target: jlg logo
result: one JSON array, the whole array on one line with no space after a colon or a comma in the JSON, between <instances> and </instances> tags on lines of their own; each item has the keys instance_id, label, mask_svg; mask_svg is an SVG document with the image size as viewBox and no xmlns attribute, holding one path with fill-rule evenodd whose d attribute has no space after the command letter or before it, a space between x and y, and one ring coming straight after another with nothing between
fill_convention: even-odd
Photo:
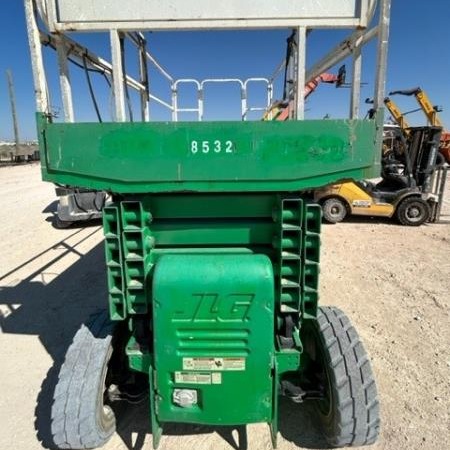
<instances>
[{"instance_id":1,"label":"jlg logo","mask_svg":"<svg viewBox=\"0 0 450 450\"><path fill-rule=\"evenodd\" d=\"M185 303L182 310L175 310L172 322L240 322L246 320L254 298L254 294L231 294L224 296L219 296L219 294L193 294L192 300Z\"/></svg>"}]
</instances>

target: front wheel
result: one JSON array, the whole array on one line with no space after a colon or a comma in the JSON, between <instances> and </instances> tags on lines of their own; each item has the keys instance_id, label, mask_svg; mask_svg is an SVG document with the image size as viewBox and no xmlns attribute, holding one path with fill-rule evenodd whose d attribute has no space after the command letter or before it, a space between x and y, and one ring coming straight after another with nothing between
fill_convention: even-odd
<instances>
[{"instance_id":1,"label":"front wheel","mask_svg":"<svg viewBox=\"0 0 450 450\"><path fill-rule=\"evenodd\" d=\"M334 198L329 198L323 202L322 206L323 216L326 221L330 223L336 223L340 222L344 220L347 214L347 208L345 203L341 199L333 197Z\"/></svg>"},{"instance_id":2,"label":"front wheel","mask_svg":"<svg viewBox=\"0 0 450 450\"><path fill-rule=\"evenodd\" d=\"M56 216L54 223L55 228L60 229L66 229L71 227L74 223L73 221L64 221L59 218L59 216Z\"/></svg>"},{"instance_id":3,"label":"front wheel","mask_svg":"<svg viewBox=\"0 0 450 450\"><path fill-rule=\"evenodd\" d=\"M436 157L436 166L441 167L445 165L446 161L446 160L443 154L442 153L438 153Z\"/></svg>"},{"instance_id":4,"label":"front wheel","mask_svg":"<svg viewBox=\"0 0 450 450\"><path fill-rule=\"evenodd\" d=\"M114 414L110 406L106 404L106 376L113 349L112 345L113 327L106 313L101 313L92 318L88 325L82 325L67 352L64 363L61 368L52 406L52 421L51 428L54 442L58 449L89 449L103 446L109 439L115 431L116 425Z\"/></svg>"},{"instance_id":5,"label":"front wheel","mask_svg":"<svg viewBox=\"0 0 450 450\"><path fill-rule=\"evenodd\" d=\"M430 208L427 202L418 197L409 197L399 202L401 203L397 206L396 215L397 219L402 225L409 226L419 226L428 221L430 218L431 213Z\"/></svg>"},{"instance_id":6,"label":"front wheel","mask_svg":"<svg viewBox=\"0 0 450 450\"><path fill-rule=\"evenodd\" d=\"M372 445L378 438L380 422L379 415L379 405L375 381L370 362L366 352L355 329L351 324L348 318L340 309L333 307L320 307L317 318L312 324L312 336L314 341L312 358L318 369L318 378L323 386L324 398L315 401L315 408L323 427L324 433L328 443L333 447Z\"/></svg>"}]
</instances>

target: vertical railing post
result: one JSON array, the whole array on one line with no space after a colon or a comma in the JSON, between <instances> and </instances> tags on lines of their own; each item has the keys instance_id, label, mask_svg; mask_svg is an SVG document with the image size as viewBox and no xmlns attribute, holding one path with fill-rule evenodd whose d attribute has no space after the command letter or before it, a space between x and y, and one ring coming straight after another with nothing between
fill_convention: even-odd
<instances>
[{"instance_id":1,"label":"vertical railing post","mask_svg":"<svg viewBox=\"0 0 450 450\"><path fill-rule=\"evenodd\" d=\"M386 74L387 64L388 44L389 32L390 16L391 0L381 0L378 30L378 43L377 64L375 88L374 103L374 109L377 110L383 106L385 95Z\"/></svg>"},{"instance_id":2,"label":"vertical railing post","mask_svg":"<svg viewBox=\"0 0 450 450\"><path fill-rule=\"evenodd\" d=\"M27 30L29 42L33 75L36 98L37 111L48 115L50 111L49 105L46 78L43 61L39 30L37 25L35 13L35 5L33 0L25 0L25 7Z\"/></svg>"},{"instance_id":3,"label":"vertical railing post","mask_svg":"<svg viewBox=\"0 0 450 450\"><path fill-rule=\"evenodd\" d=\"M306 81L306 27L297 27L297 53L296 80L296 101L295 114L297 120L304 120L305 107L304 88Z\"/></svg>"},{"instance_id":4,"label":"vertical railing post","mask_svg":"<svg viewBox=\"0 0 450 450\"><path fill-rule=\"evenodd\" d=\"M360 104L361 82L362 61L362 57L361 46L363 38L362 33L357 39L355 43L355 47L353 51L353 64L352 71L353 73L352 78L351 95L350 114L350 118L354 119L358 119L360 110Z\"/></svg>"},{"instance_id":5,"label":"vertical railing post","mask_svg":"<svg viewBox=\"0 0 450 450\"><path fill-rule=\"evenodd\" d=\"M173 82L171 86L172 100L172 121L176 122L177 120L178 122L178 102L177 83Z\"/></svg>"},{"instance_id":6,"label":"vertical railing post","mask_svg":"<svg viewBox=\"0 0 450 450\"><path fill-rule=\"evenodd\" d=\"M125 122L126 120L123 75L122 49L119 32L118 30L111 30L110 33L111 48L113 72L113 87L115 111L115 120L118 122Z\"/></svg>"},{"instance_id":7,"label":"vertical railing post","mask_svg":"<svg viewBox=\"0 0 450 450\"><path fill-rule=\"evenodd\" d=\"M273 83L269 81L268 85L267 86L267 104L269 108L272 104L273 100Z\"/></svg>"},{"instance_id":8,"label":"vertical railing post","mask_svg":"<svg viewBox=\"0 0 450 450\"><path fill-rule=\"evenodd\" d=\"M139 66L140 80L145 89L140 92L141 106L141 120L144 122L148 122L150 119L149 100L149 81L147 60L146 51L146 40L142 37L140 37L139 42Z\"/></svg>"},{"instance_id":9,"label":"vertical railing post","mask_svg":"<svg viewBox=\"0 0 450 450\"><path fill-rule=\"evenodd\" d=\"M203 86L204 85L200 84L200 88L198 88L198 95L197 93L198 101L198 119L199 121L203 121L204 119L204 93Z\"/></svg>"},{"instance_id":10,"label":"vertical railing post","mask_svg":"<svg viewBox=\"0 0 450 450\"><path fill-rule=\"evenodd\" d=\"M72 93L69 69L67 48L63 40L58 36L56 37L57 47L57 51L59 71L59 78L62 102L64 111L64 121L70 123L74 122L74 114Z\"/></svg>"},{"instance_id":11,"label":"vertical railing post","mask_svg":"<svg viewBox=\"0 0 450 450\"><path fill-rule=\"evenodd\" d=\"M247 99L247 90L244 84L241 87L241 120L246 121L247 119L248 108Z\"/></svg>"}]
</instances>

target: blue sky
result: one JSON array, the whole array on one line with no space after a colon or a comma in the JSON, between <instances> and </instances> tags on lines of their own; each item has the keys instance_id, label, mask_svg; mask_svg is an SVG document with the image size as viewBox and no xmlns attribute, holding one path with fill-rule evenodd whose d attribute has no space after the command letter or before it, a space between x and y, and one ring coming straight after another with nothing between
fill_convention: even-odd
<instances>
[{"instance_id":1,"label":"blue sky","mask_svg":"<svg viewBox=\"0 0 450 450\"><path fill-rule=\"evenodd\" d=\"M423 3L406 0L392 0L391 33L387 85L388 90L403 89L419 86L426 90L434 104L441 105L444 109L441 115L446 126L450 128L450 3L446 0L431 0L425 8ZM286 39L289 34L288 30L271 31L194 33L153 33L148 36L150 50L174 77L230 77L245 78L253 76L268 76L284 56ZM21 139L35 138L34 114L35 107L31 72L22 1L16 0L2 3L2 23L0 45L0 139L13 137L5 72L9 67L14 73ZM342 117L347 114L349 91L324 84L311 96L307 104L307 118L319 118L327 114L331 117ZM222 90L212 86L206 93L206 117L211 120L235 118L239 112L239 92L233 86ZM341 31L316 31L310 35L307 58L311 62L325 53L349 32ZM95 120L94 112L85 88L84 73L75 67L71 72L77 104L76 110L77 120ZM370 44L364 57L363 76L363 99L372 95L375 45ZM56 69L52 52L47 52L49 84L55 88L52 103L56 110L60 109L60 104ZM81 35L80 39L104 56L108 56L108 42L106 36ZM99 91L99 100L104 106L102 111L106 121L109 117L110 105L109 95L104 82L94 75L94 82ZM153 89L164 98L169 99L169 89L160 77L153 76ZM262 101L262 89L256 87L249 92L252 106ZM403 110L411 110L416 106L412 98L396 98ZM187 89L181 95L186 107L194 100L193 92ZM161 120L168 118L162 109L152 104L155 118ZM416 125L424 123L423 116L419 113L408 116L410 121ZM131 57L127 64L136 67L136 61ZM137 98L133 97L133 103L137 105ZM362 104L363 112L367 106Z\"/></svg>"}]
</instances>

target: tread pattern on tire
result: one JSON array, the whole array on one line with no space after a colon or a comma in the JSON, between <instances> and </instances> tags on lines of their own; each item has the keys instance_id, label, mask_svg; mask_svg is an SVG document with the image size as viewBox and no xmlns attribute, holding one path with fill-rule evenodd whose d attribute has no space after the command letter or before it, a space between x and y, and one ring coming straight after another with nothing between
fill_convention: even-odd
<instances>
[{"instance_id":1,"label":"tread pattern on tire","mask_svg":"<svg viewBox=\"0 0 450 450\"><path fill-rule=\"evenodd\" d=\"M329 223L333 224L342 222L346 217L348 213L348 211L347 206L345 202L339 198L335 197L330 197L323 202L322 207L322 211L324 219ZM344 214L336 220L336 218L332 217L329 212L328 209L328 205L334 202L338 202L343 208Z\"/></svg>"},{"instance_id":2,"label":"tread pattern on tire","mask_svg":"<svg viewBox=\"0 0 450 450\"><path fill-rule=\"evenodd\" d=\"M54 393L51 417L52 421L51 428L54 442L57 447L63 449L84 449L100 447L111 437L115 430L115 425L106 431L101 429L97 423L97 404L98 394L102 381L99 376L108 357L112 339L113 325L110 321L107 313L103 311L92 316L88 323L82 325L76 334L66 354L64 362L60 370L58 382Z\"/></svg>"},{"instance_id":3,"label":"tread pattern on tire","mask_svg":"<svg viewBox=\"0 0 450 450\"><path fill-rule=\"evenodd\" d=\"M420 226L428 220L430 216L430 212L428 204L419 198L417 197L408 197L402 201L397 207L396 216L401 225L408 226ZM421 203L427 211L426 217L422 220L416 223L411 223L405 216L405 209L410 205L408 204L415 201Z\"/></svg>"},{"instance_id":4,"label":"tread pattern on tire","mask_svg":"<svg viewBox=\"0 0 450 450\"><path fill-rule=\"evenodd\" d=\"M332 307L320 307L317 321L320 336L324 350L328 373L331 378L331 386L334 406L334 412L331 422L327 424L325 432L329 443L335 447L369 445L374 443L378 438L380 425L378 396L374 377L369 359L357 333L347 317L340 309Z\"/></svg>"}]
</instances>

